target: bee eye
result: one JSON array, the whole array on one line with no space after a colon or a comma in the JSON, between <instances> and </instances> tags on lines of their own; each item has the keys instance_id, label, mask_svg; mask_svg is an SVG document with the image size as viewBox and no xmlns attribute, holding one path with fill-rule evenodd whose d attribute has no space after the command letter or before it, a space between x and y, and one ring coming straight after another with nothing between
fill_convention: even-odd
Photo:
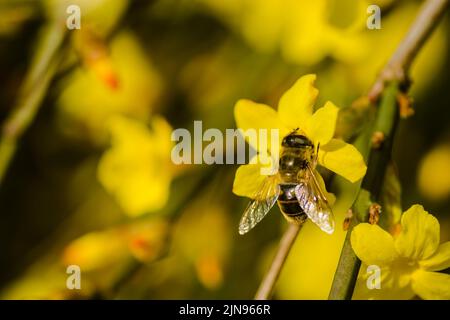
<instances>
[{"instance_id":1,"label":"bee eye","mask_svg":"<svg viewBox=\"0 0 450 320\"><path fill-rule=\"evenodd\" d=\"M282 142L282 146L284 147L299 148L307 146L312 146L312 142L306 137L302 135L294 134L296 135L289 135L284 138Z\"/></svg>"}]
</instances>

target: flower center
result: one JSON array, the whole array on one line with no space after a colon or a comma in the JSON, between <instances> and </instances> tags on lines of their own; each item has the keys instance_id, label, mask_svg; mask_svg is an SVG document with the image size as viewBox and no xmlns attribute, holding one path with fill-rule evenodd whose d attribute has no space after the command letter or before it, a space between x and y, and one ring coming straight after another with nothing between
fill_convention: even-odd
<instances>
[{"instance_id":1,"label":"flower center","mask_svg":"<svg viewBox=\"0 0 450 320\"><path fill-rule=\"evenodd\" d=\"M414 260L408 258L400 257L395 260L392 265L392 269L393 271L397 271L404 274L410 274L412 273L419 268L418 262Z\"/></svg>"}]
</instances>

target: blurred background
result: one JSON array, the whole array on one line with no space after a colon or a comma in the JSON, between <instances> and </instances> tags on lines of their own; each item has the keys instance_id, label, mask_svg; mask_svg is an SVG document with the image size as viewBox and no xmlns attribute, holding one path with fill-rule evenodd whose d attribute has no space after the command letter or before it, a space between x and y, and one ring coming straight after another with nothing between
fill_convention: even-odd
<instances>
[{"instance_id":1,"label":"blurred background","mask_svg":"<svg viewBox=\"0 0 450 320\"><path fill-rule=\"evenodd\" d=\"M237 230L239 220L248 200L234 195L231 190L237 165L174 165L170 159L172 129L193 128L193 120L203 120L203 128L234 128L233 107L238 98L247 98L276 107L279 97L303 74L316 72L319 91L318 107L329 99L342 109L337 135L353 142L360 132L359 126L351 126L362 120L354 101L365 93L415 17L421 1L359 0L329 0L307 1L279 0L166 0L162 1L92 0L0 0L0 121L4 123L0 153L0 299L251 299L254 294L287 224L276 207L249 235L239 236ZM441 242L450 240L450 138L449 43L447 15L413 64L411 93L415 115L401 122L394 146L395 167L401 187L396 186L394 196L404 210L419 202L440 220ZM339 197L334 208L338 230L329 237L309 222L303 227L275 290L276 299L327 299L345 233L341 226L358 188L323 171L329 189ZM81 290L67 290L66 285L66 267L73 264L81 267ZM368 4L378 4L382 10L380 31L366 29ZM81 30L67 30L67 6L77 4L81 10Z\"/></svg>"}]
</instances>

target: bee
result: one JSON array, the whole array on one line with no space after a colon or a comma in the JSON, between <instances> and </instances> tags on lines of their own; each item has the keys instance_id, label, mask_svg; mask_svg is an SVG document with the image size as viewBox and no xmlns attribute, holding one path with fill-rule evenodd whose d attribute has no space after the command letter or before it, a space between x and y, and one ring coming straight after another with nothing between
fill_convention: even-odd
<instances>
[{"instance_id":1,"label":"bee","mask_svg":"<svg viewBox=\"0 0 450 320\"><path fill-rule=\"evenodd\" d=\"M309 139L303 135L299 134L298 129L283 138L281 146L281 151L278 170L276 174L267 177L259 187L258 190L246 208L240 221L239 228L239 233L242 235L248 232L263 219L273 206L277 202L281 212L289 222L300 225L304 223L308 218L316 224L320 229L329 234L334 233L334 217L328 201L322 188L314 172L317 162L319 143L316 148Z\"/></svg>"}]
</instances>

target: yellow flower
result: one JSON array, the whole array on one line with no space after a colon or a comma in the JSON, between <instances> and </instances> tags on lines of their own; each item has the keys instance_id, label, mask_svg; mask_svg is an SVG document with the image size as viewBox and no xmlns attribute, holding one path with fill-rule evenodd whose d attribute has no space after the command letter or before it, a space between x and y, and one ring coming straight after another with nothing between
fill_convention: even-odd
<instances>
[{"instance_id":1,"label":"yellow flower","mask_svg":"<svg viewBox=\"0 0 450 320\"><path fill-rule=\"evenodd\" d=\"M355 97L364 93L373 81L380 69L390 57L416 17L421 2L415 1L398 1L388 0L321 0L309 1L287 0L235 0L231 1L198 0L240 35L251 47L260 52L279 53L285 62L306 66L310 66L324 61L327 57L336 62L321 71L322 76L329 69L339 68L340 83L332 86L339 86L335 95L351 94ZM411 69L412 79L422 79L412 86L412 93L419 93L431 83L444 65L448 44L446 31L449 27L442 23L427 42ZM373 4L381 6L381 29L369 30L366 25L369 14L366 9ZM351 90L345 90L345 86L351 86Z\"/></svg>"},{"instance_id":2,"label":"yellow flower","mask_svg":"<svg viewBox=\"0 0 450 320\"><path fill-rule=\"evenodd\" d=\"M450 241L440 244L440 228L438 220L433 216L425 211L421 205L414 205L401 216L401 231L395 238L378 226L365 223L357 225L351 235L351 243L354 251L364 264L361 269L359 279L354 296L355 299L409 299L417 295L424 299L450 299L450 275L436 272L450 267ZM370 265L376 265L380 267L381 273L380 289L368 290L366 282L370 274L366 274L366 268Z\"/></svg>"},{"instance_id":3,"label":"yellow flower","mask_svg":"<svg viewBox=\"0 0 450 320\"><path fill-rule=\"evenodd\" d=\"M319 164L342 176L351 182L355 182L363 177L366 171L366 166L362 156L354 146L338 139L333 139L338 112L338 108L331 102L327 102L313 114L313 107L319 91L314 87L315 75L311 74L302 77L281 97L278 107L278 112L266 105L253 102L249 100L239 100L235 107L235 119L240 130L257 129L280 129L280 139L297 128L316 145L320 142L320 149L318 155ZM239 166L234 180L233 191L236 195L249 197L253 197L266 176L260 174L261 164L249 164ZM253 147L261 154L267 150L259 150L257 145ZM281 142L268 141L268 145Z\"/></svg>"},{"instance_id":4,"label":"yellow flower","mask_svg":"<svg viewBox=\"0 0 450 320\"><path fill-rule=\"evenodd\" d=\"M250 45L261 52L273 52L279 50L284 59L289 62L305 65L313 65L322 61L325 57L330 56L340 61L348 62L360 59L365 54L366 40L363 36L367 16L366 9L369 4L366 0L351 1L322 0L310 1L276 0L253 0L229 1L199 0L223 19L228 24L243 36Z\"/></svg>"},{"instance_id":5,"label":"yellow flower","mask_svg":"<svg viewBox=\"0 0 450 320\"><path fill-rule=\"evenodd\" d=\"M108 230L88 233L71 242L64 250L62 257L62 261L64 265L78 265L85 272L101 269L116 264L121 260L125 260L128 255L127 247L122 232L118 230Z\"/></svg>"},{"instance_id":6,"label":"yellow flower","mask_svg":"<svg viewBox=\"0 0 450 320\"><path fill-rule=\"evenodd\" d=\"M100 160L98 168L98 179L107 191L115 197L125 213L131 216L136 216L160 209L165 205L168 199L171 180L174 173L170 156L170 152L173 144L170 139L171 127L163 118L154 116L151 123L153 131L149 130L146 125L141 122L122 116L114 116L107 122L112 138L111 148L104 153Z\"/></svg>"},{"instance_id":7,"label":"yellow flower","mask_svg":"<svg viewBox=\"0 0 450 320\"><path fill-rule=\"evenodd\" d=\"M424 196L431 200L440 201L447 199L450 194L450 144L443 144L436 147L426 154L421 161L418 176L418 183L419 189Z\"/></svg>"},{"instance_id":8,"label":"yellow flower","mask_svg":"<svg viewBox=\"0 0 450 320\"><path fill-rule=\"evenodd\" d=\"M117 114L128 115L146 121L150 118L151 111L154 107L160 93L161 81L159 76L145 54L134 35L129 32L125 31L115 36L110 42L110 55L104 59L100 59L86 68L78 67L68 76L64 83L64 87L58 99L58 108L60 125L62 130L69 134L76 134L77 137L85 135L95 142L104 142L107 137L107 131L105 125L109 116ZM111 74L115 75L118 79L111 79Z\"/></svg>"},{"instance_id":9,"label":"yellow flower","mask_svg":"<svg viewBox=\"0 0 450 320\"><path fill-rule=\"evenodd\" d=\"M124 225L109 229L87 233L71 242L66 246L62 255L62 261L65 266L74 264L79 266L85 272L97 271L119 265L131 257L133 257L142 262L150 262L156 258L162 252L165 247L165 239L167 232L167 223L161 219L153 219L151 220L139 220L135 223Z\"/></svg>"}]
</instances>

